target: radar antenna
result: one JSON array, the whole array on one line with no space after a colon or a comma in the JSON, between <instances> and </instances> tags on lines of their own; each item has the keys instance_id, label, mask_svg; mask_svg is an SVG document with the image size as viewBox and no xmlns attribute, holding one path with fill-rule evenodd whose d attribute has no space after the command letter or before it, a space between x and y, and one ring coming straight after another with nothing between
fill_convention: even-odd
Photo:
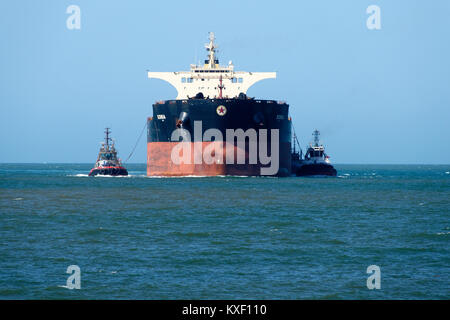
<instances>
[{"instance_id":1,"label":"radar antenna","mask_svg":"<svg viewBox=\"0 0 450 320\"><path fill-rule=\"evenodd\" d=\"M215 38L214 32L209 32L209 40L212 42L214 42Z\"/></svg>"}]
</instances>

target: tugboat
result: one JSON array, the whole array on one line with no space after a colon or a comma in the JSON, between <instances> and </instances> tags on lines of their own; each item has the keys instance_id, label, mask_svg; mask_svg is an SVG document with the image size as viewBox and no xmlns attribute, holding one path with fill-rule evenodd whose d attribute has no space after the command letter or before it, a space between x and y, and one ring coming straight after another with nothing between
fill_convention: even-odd
<instances>
[{"instance_id":1,"label":"tugboat","mask_svg":"<svg viewBox=\"0 0 450 320\"><path fill-rule=\"evenodd\" d=\"M319 144L319 137L320 133L317 129L313 133L314 141L315 142L311 143L304 157L302 155L302 151L300 147L300 153L296 152L295 146L298 142L294 132L294 150L292 154L292 172L297 176L336 176L337 172L335 168L330 164L329 156L325 153L323 144Z\"/></svg>"},{"instance_id":2,"label":"tugboat","mask_svg":"<svg viewBox=\"0 0 450 320\"><path fill-rule=\"evenodd\" d=\"M89 176L103 175L114 176L127 176L128 174L127 170L122 166L121 160L117 158L117 152L115 148L113 140L109 137L110 133L109 128L106 128L105 135L106 133L105 141L102 145L99 152L97 160L94 167L90 170Z\"/></svg>"}]
</instances>

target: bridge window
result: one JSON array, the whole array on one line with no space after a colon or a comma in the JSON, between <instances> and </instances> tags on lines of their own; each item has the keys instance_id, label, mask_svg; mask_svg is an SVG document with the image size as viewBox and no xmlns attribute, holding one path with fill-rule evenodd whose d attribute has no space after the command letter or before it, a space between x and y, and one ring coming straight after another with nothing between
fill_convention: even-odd
<instances>
[{"instance_id":1,"label":"bridge window","mask_svg":"<svg viewBox=\"0 0 450 320\"><path fill-rule=\"evenodd\" d=\"M243 78L238 78L238 82L241 83L243 82Z\"/></svg>"},{"instance_id":2,"label":"bridge window","mask_svg":"<svg viewBox=\"0 0 450 320\"><path fill-rule=\"evenodd\" d=\"M182 77L181 80L182 83L186 83L186 78L184 77Z\"/></svg>"}]
</instances>

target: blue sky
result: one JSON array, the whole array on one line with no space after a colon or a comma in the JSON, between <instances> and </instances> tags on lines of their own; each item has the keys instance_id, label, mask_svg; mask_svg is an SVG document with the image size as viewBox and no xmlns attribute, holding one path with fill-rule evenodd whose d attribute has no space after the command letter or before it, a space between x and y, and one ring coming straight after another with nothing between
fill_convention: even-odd
<instances>
[{"instance_id":1,"label":"blue sky","mask_svg":"<svg viewBox=\"0 0 450 320\"><path fill-rule=\"evenodd\" d=\"M277 80L264 80L247 91L250 96L288 101L297 133L304 146L310 139L312 131L318 127L333 163L450 163L450 18L450 1L401 0L393 1L380 0L240 1L104 1L98 0L44 1L1 1L0 8L0 32L2 43L0 54L0 162L95 162L104 127L110 126L122 158L126 158L134 145L154 101L175 98L176 91L164 81L146 79L146 70L163 71L188 70L190 64L204 58L208 32L215 31L221 64L232 60L237 70L252 71L278 71ZM81 30L68 30L66 8L73 3L81 8ZM366 8L373 3L381 8L381 30L368 30ZM146 144L144 135L131 162L146 163Z\"/></svg>"}]
</instances>

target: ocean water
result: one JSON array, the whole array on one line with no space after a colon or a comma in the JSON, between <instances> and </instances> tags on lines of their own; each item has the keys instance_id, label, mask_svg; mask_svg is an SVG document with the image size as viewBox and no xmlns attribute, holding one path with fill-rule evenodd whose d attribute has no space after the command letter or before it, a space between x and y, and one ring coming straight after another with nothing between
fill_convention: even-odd
<instances>
[{"instance_id":1,"label":"ocean water","mask_svg":"<svg viewBox=\"0 0 450 320\"><path fill-rule=\"evenodd\" d=\"M339 176L334 178L189 177L181 178L149 178L145 176L145 164L128 165L130 177L87 177L91 164L0 164L0 299L450 299L450 165L336 165ZM69 276L66 272L68 265L79 265L81 272L81 290L70 290L64 287ZM378 265L381 271L381 289L368 290L366 283L369 265Z\"/></svg>"}]
</instances>

